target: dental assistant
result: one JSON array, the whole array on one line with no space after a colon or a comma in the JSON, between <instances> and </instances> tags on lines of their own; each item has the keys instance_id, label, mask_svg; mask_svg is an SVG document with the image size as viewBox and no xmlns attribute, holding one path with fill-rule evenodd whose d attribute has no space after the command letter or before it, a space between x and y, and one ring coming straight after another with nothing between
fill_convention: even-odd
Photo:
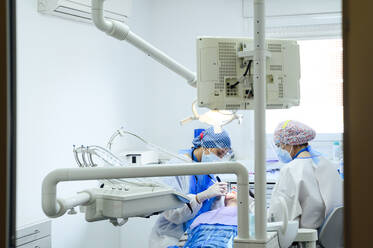
<instances>
[{"instance_id":1,"label":"dental assistant","mask_svg":"<svg viewBox=\"0 0 373 248\"><path fill-rule=\"evenodd\" d=\"M310 228L317 229L322 225L327 215L335 208L343 205L343 181L338 173L337 168L309 145L309 142L315 138L316 132L311 128L304 124L297 121L290 120L281 122L275 130L274 135L274 147L279 160L286 165L281 168L279 179L272 193L268 215L269 221L278 221L282 220L282 212L279 197L284 197L288 210L288 214L289 220L298 220L300 228Z\"/></svg>"},{"instance_id":2,"label":"dental assistant","mask_svg":"<svg viewBox=\"0 0 373 248\"><path fill-rule=\"evenodd\" d=\"M165 248L176 245L180 239L196 217L203 213L222 206L224 204L221 197L227 194L227 184L221 181L212 174L208 175L181 176L165 178L166 183L182 193L188 194L190 200L190 204L177 209L167 210L160 215L157 220L150 236L149 243L149 248ZM183 154L191 159L195 162L215 162L220 161L231 155L231 141L227 132L223 130L221 133L215 133L214 129L211 127L204 131L193 140L193 148L183 151Z\"/></svg>"}]
</instances>

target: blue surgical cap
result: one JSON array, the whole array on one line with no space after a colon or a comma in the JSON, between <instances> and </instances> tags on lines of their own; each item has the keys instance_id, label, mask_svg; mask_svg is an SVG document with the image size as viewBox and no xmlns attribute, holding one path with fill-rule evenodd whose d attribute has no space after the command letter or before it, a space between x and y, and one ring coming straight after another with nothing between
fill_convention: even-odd
<instances>
[{"instance_id":1,"label":"blue surgical cap","mask_svg":"<svg viewBox=\"0 0 373 248\"><path fill-rule=\"evenodd\" d=\"M204 147L202 148L231 148L231 142L230 138L228 134L225 130L219 133L215 133L213 127L211 127L207 129L194 139L193 142L194 148Z\"/></svg>"}]
</instances>

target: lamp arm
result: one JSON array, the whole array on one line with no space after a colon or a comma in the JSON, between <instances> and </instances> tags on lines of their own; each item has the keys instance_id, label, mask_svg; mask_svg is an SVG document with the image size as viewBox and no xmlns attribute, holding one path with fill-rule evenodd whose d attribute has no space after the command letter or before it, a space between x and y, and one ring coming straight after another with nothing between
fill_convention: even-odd
<instances>
[{"instance_id":1,"label":"lamp arm","mask_svg":"<svg viewBox=\"0 0 373 248\"><path fill-rule=\"evenodd\" d=\"M187 83L193 87L196 87L197 83L197 78L194 72L191 71L163 52L146 41L139 36L134 33L130 30L129 26L123 23L112 20L106 20L103 15L104 8L103 7L105 0L92 0L92 18L93 22L97 28L109 35L119 40L125 40L132 45L136 47L155 60L169 69L182 77L187 80Z\"/></svg>"}]
</instances>

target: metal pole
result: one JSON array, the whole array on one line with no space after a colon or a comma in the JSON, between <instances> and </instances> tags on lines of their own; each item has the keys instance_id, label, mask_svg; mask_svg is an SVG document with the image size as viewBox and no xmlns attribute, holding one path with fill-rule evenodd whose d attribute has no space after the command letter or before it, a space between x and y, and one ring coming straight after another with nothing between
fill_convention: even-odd
<instances>
[{"instance_id":1,"label":"metal pole","mask_svg":"<svg viewBox=\"0 0 373 248\"><path fill-rule=\"evenodd\" d=\"M266 226L267 222L266 211L266 166L265 162L266 156L266 143L265 128L266 124L265 120L266 98L266 59L265 50L266 52L265 43L265 5L264 0L254 0L254 93L255 113L254 117L255 121L255 235L257 240L266 240Z\"/></svg>"}]
</instances>

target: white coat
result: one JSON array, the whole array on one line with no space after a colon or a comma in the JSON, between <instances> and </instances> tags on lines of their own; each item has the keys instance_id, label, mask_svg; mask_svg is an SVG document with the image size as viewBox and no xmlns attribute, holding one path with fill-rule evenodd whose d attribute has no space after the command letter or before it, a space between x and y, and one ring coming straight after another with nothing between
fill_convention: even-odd
<instances>
[{"instance_id":1,"label":"white coat","mask_svg":"<svg viewBox=\"0 0 373 248\"><path fill-rule=\"evenodd\" d=\"M288 209L288 216L289 220L298 220L301 228L311 228L316 229L320 227L324 221L326 216L336 207L343 205L343 182L334 165L321 156L317 164L310 158L299 158L295 159L281 168L279 179L272 193L268 215L269 220L273 217L276 222L282 220L282 210L279 198L280 196L284 198Z\"/></svg>"},{"instance_id":2,"label":"white coat","mask_svg":"<svg viewBox=\"0 0 373 248\"><path fill-rule=\"evenodd\" d=\"M168 210L161 213L156 222L152 230L149 240L149 248L166 248L170 246L176 245L184 233L183 224L194 217L198 213L202 206L202 205L197 202L194 194L189 194L189 176L176 176L172 177L166 177L162 179L163 182L178 191L188 195L193 213L187 205L180 208ZM217 201L213 204L212 209L218 208L224 205L224 199L222 196L219 201ZM181 160L173 159L168 162L171 164L176 164L182 162Z\"/></svg>"},{"instance_id":3,"label":"white coat","mask_svg":"<svg viewBox=\"0 0 373 248\"><path fill-rule=\"evenodd\" d=\"M184 233L183 227L183 223L193 218L199 211L203 204L199 204L195 199L195 195L191 194L188 195L190 199L190 203L193 210L193 214L191 211L186 205L180 208L168 210L162 213L158 218L152 230L149 241L149 248L166 248L170 246L176 245Z\"/></svg>"}]
</instances>

